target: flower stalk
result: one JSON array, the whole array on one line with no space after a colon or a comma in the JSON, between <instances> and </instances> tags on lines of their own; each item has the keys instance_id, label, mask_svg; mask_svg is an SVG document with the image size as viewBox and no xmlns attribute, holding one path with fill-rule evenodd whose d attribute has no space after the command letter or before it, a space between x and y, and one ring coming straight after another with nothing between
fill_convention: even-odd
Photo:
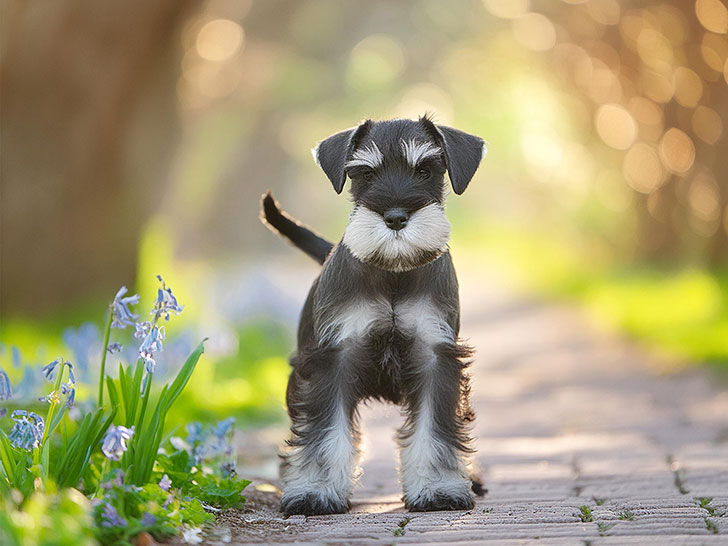
<instances>
[{"instance_id":1,"label":"flower stalk","mask_svg":"<svg viewBox=\"0 0 728 546\"><path fill-rule=\"evenodd\" d=\"M102 407L103 403L105 376L105 367L108 350L107 349L109 343L111 328L113 313L113 307L110 305L107 315L102 352L102 355L100 371L98 397L98 407Z\"/></svg>"}]
</instances>

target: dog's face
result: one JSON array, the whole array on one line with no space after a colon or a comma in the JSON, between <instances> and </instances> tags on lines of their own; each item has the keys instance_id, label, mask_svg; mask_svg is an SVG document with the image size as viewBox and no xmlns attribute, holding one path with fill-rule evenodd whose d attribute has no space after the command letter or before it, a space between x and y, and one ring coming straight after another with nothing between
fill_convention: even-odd
<instances>
[{"instance_id":1,"label":"dog's face","mask_svg":"<svg viewBox=\"0 0 728 546\"><path fill-rule=\"evenodd\" d=\"M480 138L448 127L437 126L424 116L419 120L366 121L357 127L334 135L323 141L313 151L315 159L330 179L338 194L342 191L347 176L352 180L351 189L354 206L343 240L350 251L359 260L389 271L406 271L426 264L440 256L447 248L451 227L444 213L444 201L447 191L444 175L448 172L454 191L459 195L465 190L486 151L485 142Z\"/></svg>"}]
</instances>

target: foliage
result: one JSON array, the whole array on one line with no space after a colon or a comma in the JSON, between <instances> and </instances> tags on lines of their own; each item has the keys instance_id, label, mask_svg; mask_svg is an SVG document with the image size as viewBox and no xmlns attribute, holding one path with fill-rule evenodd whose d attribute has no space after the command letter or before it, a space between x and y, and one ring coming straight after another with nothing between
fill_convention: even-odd
<instances>
[{"instance_id":1,"label":"foliage","mask_svg":"<svg viewBox=\"0 0 728 546\"><path fill-rule=\"evenodd\" d=\"M118 484L112 485L106 490L102 499L96 503L93 514L96 536L103 545L120 545L133 543L132 539L142 532L149 532L155 539L164 539L176 534L183 525L198 527L215 518L204 510L199 500L181 496L175 491L166 491L158 484L151 483L141 487Z\"/></svg>"},{"instance_id":2,"label":"foliage","mask_svg":"<svg viewBox=\"0 0 728 546\"><path fill-rule=\"evenodd\" d=\"M194 460L187 451L179 450L169 456L165 455L159 455L157 462L161 474L167 475L172 485L181 489L183 493L211 505L226 508L241 508L245 500L241 493L250 481L238 478L233 475L226 477L220 477L210 473L204 473L199 467L194 464Z\"/></svg>"},{"instance_id":3,"label":"foliage","mask_svg":"<svg viewBox=\"0 0 728 546\"><path fill-rule=\"evenodd\" d=\"M477 228L471 224L470 233L461 228L458 238L463 249L485 248L490 259L498 261L497 271L521 286L542 296L564 298L579 302L598 323L610 329L622 332L666 354L682 359L712 363L725 368L728 364L728 269L681 268L661 269L645 264L624 264L609 258L597 245L584 245L558 236L546 230L538 234L506 225L488 224Z\"/></svg>"},{"instance_id":4,"label":"foliage","mask_svg":"<svg viewBox=\"0 0 728 546\"><path fill-rule=\"evenodd\" d=\"M122 459L122 467L127 473L128 482L137 485L149 482L155 459L163 437L166 416L170 408L187 384L204 349L201 342L183 365L173 382L164 386L161 392L152 406L150 415L146 415L151 386L151 381L147 382L144 396L139 407L139 390L142 386L142 375L145 367L142 359L138 359L134 373L120 365L118 380L107 379L108 392L113 404L122 408L124 425L128 427L135 427L135 432L128 449Z\"/></svg>"},{"instance_id":5,"label":"foliage","mask_svg":"<svg viewBox=\"0 0 728 546\"><path fill-rule=\"evenodd\" d=\"M33 492L23 504L21 510L18 503L8 495L0 496L0 544L7 546L35 546L68 545L85 546L95 544L90 504L87 498L76 489L68 488L55 492Z\"/></svg>"},{"instance_id":6,"label":"foliage","mask_svg":"<svg viewBox=\"0 0 728 546\"><path fill-rule=\"evenodd\" d=\"M190 444L177 449L168 458L160 448L165 441L166 419L175 402L188 384L204 350L203 342L196 347L173 378L159 389L152 389L156 360L163 349L164 329L160 322L182 311L182 306L159 276L160 284L150 321L140 321L130 308L140 300L138 296L127 296L123 286L113 300L107 317L97 403L95 408L88 402L82 418L73 419L70 415L76 396L76 377L73 364L62 358L56 359L41 370L43 376L54 385L53 390L39 400L48 404L45 418L31 410L17 409L10 414L14 423L10 433L0 428L0 496L5 509L0 517L0 535L3 544L91 544L95 535L103 544L130 544L138 533L147 532L161 540L184 530L190 532L212 518L204 508L241 506L245 499L240 493L250 482L235 477L234 452L231 442L234 418L227 419L208 429L197 423L192 427L199 434L189 436ZM134 368L120 363L118 379L105 376L106 355L121 351L120 344L110 341L111 329L134 326L140 343ZM4 401L13 398L13 389L7 373L0 371L0 398ZM226 460L213 471L206 465L207 458L215 456ZM20 359L14 350L13 361ZM174 485L166 470L174 476Z\"/></svg>"}]
</instances>

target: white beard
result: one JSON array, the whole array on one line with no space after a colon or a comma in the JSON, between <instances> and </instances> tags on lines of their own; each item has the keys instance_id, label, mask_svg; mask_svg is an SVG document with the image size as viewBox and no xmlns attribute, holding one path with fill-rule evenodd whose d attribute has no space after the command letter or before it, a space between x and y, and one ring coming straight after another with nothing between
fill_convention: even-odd
<instances>
[{"instance_id":1,"label":"white beard","mask_svg":"<svg viewBox=\"0 0 728 546\"><path fill-rule=\"evenodd\" d=\"M343 238L343 243L356 258L364 262L368 262L383 269L398 272L406 271L424 265L437 258L446 251L450 233L450 224L445 215L443 207L439 204L433 203L414 212L403 229L396 231L387 227L382 216L363 206L356 206L353 210Z\"/></svg>"}]
</instances>

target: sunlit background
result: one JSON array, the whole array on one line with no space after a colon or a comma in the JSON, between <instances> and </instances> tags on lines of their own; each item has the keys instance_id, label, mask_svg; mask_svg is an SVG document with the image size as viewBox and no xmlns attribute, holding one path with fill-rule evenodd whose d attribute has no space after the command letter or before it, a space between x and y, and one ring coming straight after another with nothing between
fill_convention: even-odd
<instances>
[{"instance_id":1,"label":"sunlit background","mask_svg":"<svg viewBox=\"0 0 728 546\"><path fill-rule=\"evenodd\" d=\"M274 237L258 222L259 195L269 187L288 211L334 241L342 232L351 203L336 193L311 159L310 150L322 138L367 118L415 117L431 111L437 121L484 137L491 152L465 194L448 198L455 257L463 275L477 276L483 269L539 296L579 301L598 324L635 338L676 361L711 362L723 367L728 360L728 149L724 132L728 109L728 10L721 0L678 1L556 0L371 1L221 0L198 3L183 0L7 2L2 16L2 293L2 365L19 381L24 366L40 365L62 353L95 362L104 307L122 283L137 289L150 305L156 274L161 272L187 308L174 327L181 354L202 336L209 336L208 355L187 398L191 412L269 418L279 417L293 330L306 288L316 274L316 265ZM176 366L174 344L166 352L170 367Z\"/></svg>"}]
</instances>

